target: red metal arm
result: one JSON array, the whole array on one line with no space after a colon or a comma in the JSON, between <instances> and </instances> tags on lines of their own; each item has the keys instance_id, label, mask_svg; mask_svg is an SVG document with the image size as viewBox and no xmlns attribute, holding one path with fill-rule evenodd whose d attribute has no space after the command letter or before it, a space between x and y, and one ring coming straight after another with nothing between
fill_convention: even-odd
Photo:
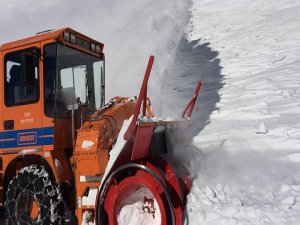
<instances>
[{"instance_id":1,"label":"red metal arm","mask_svg":"<svg viewBox=\"0 0 300 225\"><path fill-rule=\"evenodd\" d=\"M152 67L154 59L154 56L150 56L149 59L147 68L145 74L141 89L139 95L136 106L134 111L133 118L125 134L124 135L124 139L127 140L128 140L132 132L136 125L136 123L139 113L141 107L142 101L144 101L143 108L143 113L144 117L146 113L147 95L147 87L148 81Z\"/></svg>"},{"instance_id":2,"label":"red metal arm","mask_svg":"<svg viewBox=\"0 0 300 225\"><path fill-rule=\"evenodd\" d=\"M198 96L199 90L200 92L201 85L201 81L199 81L195 90L194 96L193 97L190 101L185 109L182 114L182 118L184 118L187 111L188 111L187 118L188 119L190 119L191 116L193 111L194 106Z\"/></svg>"}]
</instances>

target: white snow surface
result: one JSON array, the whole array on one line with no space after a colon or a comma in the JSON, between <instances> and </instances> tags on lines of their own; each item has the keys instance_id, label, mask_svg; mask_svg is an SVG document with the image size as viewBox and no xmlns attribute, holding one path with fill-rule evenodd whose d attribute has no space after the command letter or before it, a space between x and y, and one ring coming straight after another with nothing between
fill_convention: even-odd
<instances>
[{"instance_id":1,"label":"white snow surface","mask_svg":"<svg viewBox=\"0 0 300 225\"><path fill-rule=\"evenodd\" d=\"M149 92L156 111L164 116L176 117L187 103L192 94L197 81L201 80L203 84L192 118L191 132L186 141L174 149L174 156L190 169L193 180L192 190L188 198L186 224L193 225L270 225L300 225L300 72L300 2L295 0L280 1L276 0L192 0L188 2L181 0L148 0L100 1L92 0L88 2L68 0L63 2L58 0L48 1L29 0L23 2L3 0L3 8L0 16L1 42L27 36L37 31L65 26L70 26L105 43L108 98L118 95L132 96L137 95L148 56L153 53L156 58L150 82Z\"/></svg>"},{"instance_id":2,"label":"white snow surface","mask_svg":"<svg viewBox=\"0 0 300 225\"><path fill-rule=\"evenodd\" d=\"M98 192L98 188L90 188L88 192L88 195L87 196L83 196L82 199L81 204L85 206L95 206L95 202Z\"/></svg>"}]
</instances>

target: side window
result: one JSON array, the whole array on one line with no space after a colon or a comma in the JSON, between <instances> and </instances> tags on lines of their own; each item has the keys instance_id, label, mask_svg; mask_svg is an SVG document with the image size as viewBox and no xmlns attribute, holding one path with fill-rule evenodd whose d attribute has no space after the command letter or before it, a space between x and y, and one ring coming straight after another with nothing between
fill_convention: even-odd
<instances>
[{"instance_id":1,"label":"side window","mask_svg":"<svg viewBox=\"0 0 300 225\"><path fill-rule=\"evenodd\" d=\"M27 104L35 102L39 99L39 92L38 69L38 54L36 49L31 49L23 51L6 54L5 59L5 104L8 106Z\"/></svg>"}]
</instances>

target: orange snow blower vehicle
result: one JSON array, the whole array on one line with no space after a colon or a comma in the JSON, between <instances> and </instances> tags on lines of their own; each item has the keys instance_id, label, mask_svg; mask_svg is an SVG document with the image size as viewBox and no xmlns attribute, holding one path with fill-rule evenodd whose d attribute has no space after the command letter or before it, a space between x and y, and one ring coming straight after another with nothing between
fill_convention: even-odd
<instances>
[{"instance_id":1,"label":"orange snow blower vehicle","mask_svg":"<svg viewBox=\"0 0 300 225\"><path fill-rule=\"evenodd\" d=\"M86 224L107 225L126 224L125 215L132 217L134 208L149 224L178 225L182 224L186 198L190 188L190 182L187 176L179 177L165 157L167 150L165 142L166 127L175 125L179 123L155 119L147 95L147 84L154 58L150 57L148 65L138 98L116 97L105 104L105 59L103 51L103 44L69 28L46 31L31 37L5 44L0 46L0 80L1 90L0 121L0 206L5 208L6 225L40 224L44 225L75 224ZM192 99L182 115L190 118L200 87L200 82Z\"/></svg>"}]
</instances>

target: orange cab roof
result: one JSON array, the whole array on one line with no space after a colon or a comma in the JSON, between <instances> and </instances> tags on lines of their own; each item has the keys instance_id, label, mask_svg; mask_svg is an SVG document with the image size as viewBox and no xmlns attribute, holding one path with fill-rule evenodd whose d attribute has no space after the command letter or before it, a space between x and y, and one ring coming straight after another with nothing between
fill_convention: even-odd
<instances>
[{"instance_id":1,"label":"orange cab roof","mask_svg":"<svg viewBox=\"0 0 300 225\"><path fill-rule=\"evenodd\" d=\"M14 48L20 47L34 43L46 40L55 39L53 40L58 40L60 36L61 38L62 36L64 31L69 31L67 32L73 33L88 40L100 45L102 50L103 48L103 44L84 35L76 31L69 28L62 28L60 29L52 30L36 34L36 35L22 39L7 43L0 45L0 51L8 50Z\"/></svg>"}]
</instances>

